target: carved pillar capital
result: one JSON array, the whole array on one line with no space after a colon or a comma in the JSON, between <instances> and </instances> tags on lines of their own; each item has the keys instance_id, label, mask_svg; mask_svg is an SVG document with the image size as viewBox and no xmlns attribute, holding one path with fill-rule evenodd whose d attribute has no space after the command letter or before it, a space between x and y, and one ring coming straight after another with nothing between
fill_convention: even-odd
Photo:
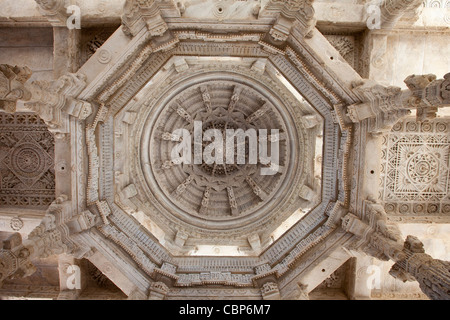
<instances>
[{"instance_id":1,"label":"carved pillar capital","mask_svg":"<svg viewBox=\"0 0 450 320\"><path fill-rule=\"evenodd\" d=\"M264 16L279 15L287 20L291 20L291 24L295 19L299 25L301 31L304 36L309 37L312 30L315 26L316 22L315 15L315 11L313 5L314 0L292 0L288 1L280 0L270 0L261 12L259 16ZM275 30L277 29L275 23ZM285 33L283 30L281 33ZM285 29L283 27L281 30ZM280 24L283 25L284 23Z\"/></svg>"},{"instance_id":2,"label":"carved pillar capital","mask_svg":"<svg viewBox=\"0 0 450 320\"><path fill-rule=\"evenodd\" d=\"M5 279L9 278L13 279L17 278L26 277L32 275L36 270L30 259L31 251L23 245L21 235L17 233L10 237L10 238L3 242L2 248L0 248L0 283L2 283Z\"/></svg>"},{"instance_id":3,"label":"carved pillar capital","mask_svg":"<svg viewBox=\"0 0 450 320\"><path fill-rule=\"evenodd\" d=\"M403 257L401 247L402 240L401 235L396 225L387 223L387 216L382 205L370 201L366 201L362 214L359 216L350 213L342 218L342 228L347 232L354 234L360 239L357 245L359 249L370 255L382 260L387 260L392 259L396 260Z\"/></svg>"},{"instance_id":4,"label":"carved pillar capital","mask_svg":"<svg viewBox=\"0 0 450 320\"><path fill-rule=\"evenodd\" d=\"M412 75L405 79L405 82L412 94L412 96L409 100L409 108L417 108L417 117L419 121L429 120L436 117L436 113L440 107L450 107L450 73L447 73L444 77L444 79L437 80L435 75L430 74L426 75Z\"/></svg>"},{"instance_id":5,"label":"carved pillar capital","mask_svg":"<svg viewBox=\"0 0 450 320\"><path fill-rule=\"evenodd\" d=\"M86 101L79 100L75 98L86 86L85 76L80 74L67 74L54 81L35 81L31 83L26 83L32 73L30 69L26 67L22 67L6 65L0 65L0 109L13 114L16 110L16 105L19 100L26 101L25 106L39 115L41 119L45 121L48 126L50 131L54 133L68 133L68 121L70 116L74 117L82 121L91 115L92 111L92 104Z\"/></svg>"},{"instance_id":6,"label":"carved pillar capital","mask_svg":"<svg viewBox=\"0 0 450 320\"><path fill-rule=\"evenodd\" d=\"M46 258L56 254L58 255L63 253L78 254L83 251L76 245L72 239L75 235L91 228L96 225L96 218L91 212L83 212L82 214L71 217L70 207L71 203L67 201L67 197L62 196L52 203L40 224L29 234L27 239L23 241L19 233L14 234L10 239L3 243L3 247L0 251L0 282L11 277L25 277L31 275L36 271L31 262L37 258Z\"/></svg>"},{"instance_id":7,"label":"carved pillar capital","mask_svg":"<svg viewBox=\"0 0 450 320\"><path fill-rule=\"evenodd\" d=\"M376 121L372 132L381 131L387 131L398 121L409 114L410 110L417 109L417 121L421 121L433 119L436 115L438 108L446 107L450 107L450 72L444 76L444 79L436 80L436 76L432 75L412 75L404 80L409 89L403 90L397 87L386 87L369 80L353 84L353 91L360 98L362 102L358 104L351 105L347 107L347 115L352 121L356 123L366 119L370 119Z\"/></svg>"},{"instance_id":8,"label":"carved pillar capital","mask_svg":"<svg viewBox=\"0 0 450 320\"><path fill-rule=\"evenodd\" d=\"M69 2L66 0L35 0L39 7L41 14L47 18L50 23L54 26L66 26L66 20L69 15L67 12L67 7L69 6Z\"/></svg>"}]
</instances>

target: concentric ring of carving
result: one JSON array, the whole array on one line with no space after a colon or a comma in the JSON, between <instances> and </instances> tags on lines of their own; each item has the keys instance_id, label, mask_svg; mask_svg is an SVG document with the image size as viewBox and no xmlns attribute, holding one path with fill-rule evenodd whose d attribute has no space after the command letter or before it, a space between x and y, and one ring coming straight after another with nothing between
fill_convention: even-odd
<instances>
[{"instance_id":1,"label":"concentric ring of carving","mask_svg":"<svg viewBox=\"0 0 450 320\"><path fill-rule=\"evenodd\" d=\"M141 178L133 180L137 189L136 204L145 203L143 211L162 226L167 226L174 230L187 232L192 236L221 238L234 236L247 238L249 229L273 227L300 207L299 189L308 176L304 171L305 166L311 167L311 163L304 151L314 149L309 131L305 129L301 116L310 114L310 110L287 94L277 86L268 86L263 78L259 81L243 73L230 72L226 69L206 73L201 68L173 83L169 81L166 86L146 96L145 108L141 107L137 113L138 124L134 127L132 148L139 148L139 157L134 160L135 175ZM189 143L194 163L185 164L172 157L173 148L182 145L182 129L195 136L195 123L202 123L197 129L205 136L209 130L225 133L228 129L241 130L246 134L251 129L257 131L257 164L249 161L250 140L245 140L245 163L221 164L195 163L195 139ZM279 148L277 161L272 161L272 144ZM207 140L199 145L204 153L210 146L211 142ZM267 150L261 153L260 143L266 144ZM241 146L236 137L234 149ZM223 149L228 139L224 138ZM267 175L267 170L276 172Z\"/></svg>"},{"instance_id":2,"label":"concentric ring of carving","mask_svg":"<svg viewBox=\"0 0 450 320\"><path fill-rule=\"evenodd\" d=\"M15 154L17 168L24 173L29 174L34 172L37 171L40 166L41 160L39 154L34 150L30 148L26 148L28 149L23 149L18 151L16 155Z\"/></svg>"},{"instance_id":3,"label":"concentric ring of carving","mask_svg":"<svg viewBox=\"0 0 450 320\"><path fill-rule=\"evenodd\" d=\"M173 98L166 106L156 121L156 127L153 131L150 143L150 157L155 178L169 200L181 209L194 216L218 221L232 217L242 217L262 208L269 199L273 192L277 190L284 175L282 169L288 164L286 154L290 152L287 142L285 125L276 108L259 93L247 86L225 81L209 81L191 87ZM191 163L182 163L171 156L175 147L183 144L183 137L174 133L184 130L190 134ZM278 169L263 175L262 170L274 165L265 157L261 157L261 150L254 150L263 143L267 143L269 151L273 143L277 143L279 150L277 161ZM210 142L205 140L205 135L212 130L222 137L221 143L211 154L223 154L211 163L204 161L205 154L216 137ZM227 135L230 130L235 133L242 132L245 139L241 140L234 136L231 145ZM230 148L233 154L232 161L226 161L225 157ZM201 162L195 163L196 152L202 152ZM250 159L251 151L257 151L257 161ZM238 161L239 149L245 156L245 161ZM257 145L250 142L252 137L256 137ZM202 140L194 139L199 132ZM279 132L276 142L273 133ZM271 159L275 158L268 152ZM201 144L196 150L196 145Z\"/></svg>"},{"instance_id":4,"label":"concentric ring of carving","mask_svg":"<svg viewBox=\"0 0 450 320\"><path fill-rule=\"evenodd\" d=\"M431 154L418 154L413 156L412 156L407 165L407 170L409 177L413 183L417 183L421 184L426 183L430 183L439 176L439 161Z\"/></svg>"}]
</instances>

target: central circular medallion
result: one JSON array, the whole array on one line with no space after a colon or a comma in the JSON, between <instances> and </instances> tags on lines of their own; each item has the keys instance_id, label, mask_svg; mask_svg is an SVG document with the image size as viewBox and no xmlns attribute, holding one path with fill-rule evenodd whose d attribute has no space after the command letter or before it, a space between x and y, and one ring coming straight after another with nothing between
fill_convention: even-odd
<instances>
[{"instance_id":1,"label":"central circular medallion","mask_svg":"<svg viewBox=\"0 0 450 320\"><path fill-rule=\"evenodd\" d=\"M302 171L301 144L303 131L296 124L283 101L260 84L225 73L187 81L170 90L169 94L158 100L145 116L141 142L141 164L148 191L152 194L151 203L161 212L183 221L189 225L210 230L235 230L269 218L288 197L292 197L291 190Z\"/></svg>"},{"instance_id":2,"label":"central circular medallion","mask_svg":"<svg viewBox=\"0 0 450 320\"><path fill-rule=\"evenodd\" d=\"M407 170L410 180L415 183L422 184L427 184L431 183L438 177L439 173L439 163L435 156L431 154L423 153L412 156L407 165Z\"/></svg>"},{"instance_id":3,"label":"central circular medallion","mask_svg":"<svg viewBox=\"0 0 450 320\"><path fill-rule=\"evenodd\" d=\"M45 170L46 162L43 154L41 154L36 150L36 146L34 143L30 143L26 142L21 144L14 149L11 154L11 168L18 174L22 177L27 178L33 178L39 176Z\"/></svg>"}]
</instances>

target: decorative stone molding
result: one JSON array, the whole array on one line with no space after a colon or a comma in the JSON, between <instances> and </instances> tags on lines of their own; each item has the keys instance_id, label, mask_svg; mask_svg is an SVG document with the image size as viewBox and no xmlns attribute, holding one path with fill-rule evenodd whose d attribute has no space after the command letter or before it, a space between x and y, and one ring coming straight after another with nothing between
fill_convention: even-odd
<instances>
[{"instance_id":1,"label":"decorative stone molding","mask_svg":"<svg viewBox=\"0 0 450 320\"><path fill-rule=\"evenodd\" d=\"M264 284L261 289L261 293L263 297L264 300L280 300L280 294L279 289L277 283L273 282L268 282Z\"/></svg>"},{"instance_id":2,"label":"decorative stone molding","mask_svg":"<svg viewBox=\"0 0 450 320\"><path fill-rule=\"evenodd\" d=\"M161 11L163 10L170 16L181 16L180 7L176 6L174 1L148 0L143 1L137 0L126 0L124 8L124 12L122 19L123 30L126 35L132 37L136 36L144 27L147 29L151 36L161 36L169 29L164 19Z\"/></svg>"},{"instance_id":3,"label":"decorative stone molding","mask_svg":"<svg viewBox=\"0 0 450 320\"><path fill-rule=\"evenodd\" d=\"M411 109L417 109L417 117L418 121L430 120L436 116L437 108L446 107L450 106L450 74L445 74L444 79L436 80L436 76L432 75L423 75L419 76L415 75L409 76L405 81L409 89L403 91L398 87L386 87L369 80L354 84L354 91L360 98L364 102L347 107L347 114L354 123L359 122L365 119L378 117L381 113L385 113L385 119L389 119L388 116L394 116L394 120L389 123L393 124L403 116L406 116ZM383 124L378 126L385 129L387 125L386 120Z\"/></svg>"}]
</instances>

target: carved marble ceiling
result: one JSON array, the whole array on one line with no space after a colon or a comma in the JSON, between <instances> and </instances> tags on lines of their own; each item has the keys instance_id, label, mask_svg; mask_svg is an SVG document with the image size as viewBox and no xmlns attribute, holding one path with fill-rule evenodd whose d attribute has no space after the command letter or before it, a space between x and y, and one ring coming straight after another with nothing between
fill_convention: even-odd
<instances>
[{"instance_id":1,"label":"carved marble ceiling","mask_svg":"<svg viewBox=\"0 0 450 320\"><path fill-rule=\"evenodd\" d=\"M211 290L220 295L220 286L249 298L264 297L300 298L318 286L317 295L326 285L333 286L333 275L343 276L347 272L340 267L350 260L349 250L364 250L381 259L402 260L401 244L394 221L447 221L449 180L448 121L434 120L423 123L411 118L402 119L416 108L419 119L434 117L437 106L448 106L448 73L442 81L431 77L408 78L408 90L382 86L361 78L367 66L360 63L359 35L323 35L316 27L312 1L266 1L263 6L242 1L206 1L201 9L211 13L198 17L198 5L189 1L125 1L121 27L113 32L105 31L87 42L81 58L84 63L75 73L66 73L57 80L28 83L21 72L4 73L5 82L22 90L17 98L6 91L1 97L12 112L18 100L24 100L24 106L42 117L43 123L27 114L25 121L38 121L37 127L45 123L50 131L29 133L0 119L0 123L18 134L1 136L0 147L9 149L0 156L1 183L0 196L15 180L25 190L42 188L49 214L24 244L50 232L59 234L55 246L43 248L33 244L44 256L63 252L88 260L130 297L181 297L190 295L197 287L200 297ZM258 141L277 142L280 150L276 174L262 175L262 170L272 168L273 163L259 160L256 164L193 164L177 162L172 155L173 147L185 142L180 130L195 135L195 123L202 121L201 134L212 128L226 136L226 129L280 130L279 138L258 136ZM53 24L61 13L60 7L40 7ZM247 161L251 147L244 141ZM389 251L377 241L396 247ZM330 276L330 284L319 284ZM187 142L193 151L196 143Z\"/></svg>"}]
</instances>

